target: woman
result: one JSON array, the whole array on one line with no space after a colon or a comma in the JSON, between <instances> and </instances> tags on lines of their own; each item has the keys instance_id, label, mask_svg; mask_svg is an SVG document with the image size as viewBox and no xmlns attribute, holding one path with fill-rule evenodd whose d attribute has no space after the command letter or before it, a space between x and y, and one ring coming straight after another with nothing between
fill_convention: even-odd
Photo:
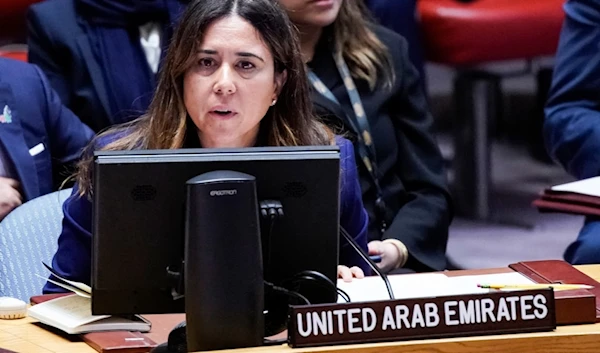
<instances>
[{"instance_id":1,"label":"woman","mask_svg":"<svg viewBox=\"0 0 600 353\"><path fill-rule=\"evenodd\" d=\"M369 235L369 253L383 257L379 265L385 271L417 271L442 270L446 267L445 254L449 224L451 220L451 200L446 186L442 158L431 133L432 117L428 112L426 100L416 71L409 61L406 41L398 35L382 27L365 22L365 10L361 1L327 0L279 0L300 32L301 50L310 70L309 77L314 89L313 99L320 113L354 139L363 197L370 218Z\"/></svg>"},{"instance_id":2,"label":"woman","mask_svg":"<svg viewBox=\"0 0 600 353\"><path fill-rule=\"evenodd\" d=\"M195 147L224 147L325 145L339 142L342 164L341 213L340 224L366 249L367 215L362 205L351 143L336 137L324 126L313 118L306 76L294 30L282 10L270 0L195 0L186 10L169 49L153 100L147 113L139 119L124 127L111 129L96 140L103 150L172 149ZM92 191L90 176L91 159L88 152L88 158L81 161L73 194L65 203L62 233L58 241L59 247L52 264L57 272L68 279L88 283L90 278L91 240L91 203L88 197ZM340 263L350 266L362 263L349 245L341 240ZM340 266L338 273L345 280L364 275L360 268ZM63 290L47 282L44 292L55 292Z\"/></svg>"}]
</instances>

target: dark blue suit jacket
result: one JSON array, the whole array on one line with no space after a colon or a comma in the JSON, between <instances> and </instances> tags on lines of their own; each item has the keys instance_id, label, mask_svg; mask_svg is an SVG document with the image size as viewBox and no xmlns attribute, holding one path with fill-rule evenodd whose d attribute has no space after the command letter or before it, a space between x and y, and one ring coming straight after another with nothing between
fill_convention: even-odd
<instances>
[{"instance_id":1,"label":"dark blue suit jacket","mask_svg":"<svg viewBox=\"0 0 600 353\"><path fill-rule=\"evenodd\" d=\"M49 193L54 191L53 165L67 164L77 160L82 150L93 136L93 132L76 117L72 112L62 105L58 97L41 71L36 66L13 60L0 58L0 115L7 105L11 112L11 121L3 120L0 124L0 141L13 164L16 173L21 184L24 201Z\"/></svg>"},{"instance_id":2,"label":"dark blue suit jacket","mask_svg":"<svg viewBox=\"0 0 600 353\"><path fill-rule=\"evenodd\" d=\"M78 190L77 185L73 189L73 194L63 205L64 218L63 223L63 229L58 241L59 246L51 265L62 277L79 282L89 283L91 271L92 213L92 204L88 198L77 196ZM337 141L340 148L341 169L342 173L340 195L340 224L358 243L366 252L367 248L367 236L368 216L363 206L352 144L347 140L338 137ZM369 268L345 240L340 239L340 259L338 263L349 266L359 266L367 273ZM44 286L44 293L64 292L65 290L49 282Z\"/></svg>"},{"instance_id":3,"label":"dark blue suit jacket","mask_svg":"<svg viewBox=\"0 0 600 353\"><path fill-rule=\"evenodd\" d=\"M600 0L570 0L564 6L566 16L559 43L552 85L546 109L546 119L544 127L544 134L548 152L556 159L574 176L581 179L600 175L600 12Z\"/></svg>"},{"instance_id":4,"label":"dark blue suit jacket","mask_svg":"<svg viewBox=\"0 0 600 353\"><path fill-rule=\"evenodd\" d=\"M113 124L109 114L110 106L102 71L94 55L88 38L77 17L73 0L48 0L32 5L27 15L29 61L39 66L48 77L64 104L70 108L80 119L94 130L98 131Z\"/></svg>"},{"instance_id":5,"label":"dark blue suit jacket","mask_svg":"<svg viewBox=\"0 0 600 353\"><path fill-rule=\"evenodd\" d=\"M424 62L420 28L417 19L417 0L365 0L367 6L379 23L387 28L391 29L405 38L408 44L408 51L410 59L413 65L419 71L419 82L425 89Z\"/></svg>"},{"instance_id":6,"label":"dark blue suit jacket","mask_svg":"<svg viewBox=\"0 0 600 353\"><path fill-rule=\"evenodd\" d=\"M544 126L544 133L547 149L551 155L562 164L569 173L580 179L600 176L600 0L570 0L564 6L566 16L559 42L552 85L546 109L546 120ZM564 253L565 260L573 264L591 264L600 262L600 218L589 216L576 241L570 244Z\"/></svg>"}]
</instances>

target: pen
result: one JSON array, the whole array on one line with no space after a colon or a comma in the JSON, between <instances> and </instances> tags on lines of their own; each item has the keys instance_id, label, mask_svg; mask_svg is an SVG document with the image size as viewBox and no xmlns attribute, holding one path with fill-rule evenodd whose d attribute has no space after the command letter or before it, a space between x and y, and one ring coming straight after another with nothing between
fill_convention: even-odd
<instances>
[{"instance_id":1,"label":"pen","mask_svg":"<svg viewBox=\"0 0 600 353\"><path fill-rule=\"evenodd\" d=\"M372 261L376 263L382 262L381 261L382 259L381 255L371 255L369 256Z\"/></svg>"},{"instance_id":2,"label":"pen","mask_svg":"<svg viewBox=\"0 0 600 353\"><path fill-rule=\"evenodd\" d=\"M546 284L478 284L477 286L481 288L496 289L539 289L552 288L556 290L561 290L584 289L592 289L594 286L579 284L567 284L550 283Z\"/></svg>"}]
</instances>

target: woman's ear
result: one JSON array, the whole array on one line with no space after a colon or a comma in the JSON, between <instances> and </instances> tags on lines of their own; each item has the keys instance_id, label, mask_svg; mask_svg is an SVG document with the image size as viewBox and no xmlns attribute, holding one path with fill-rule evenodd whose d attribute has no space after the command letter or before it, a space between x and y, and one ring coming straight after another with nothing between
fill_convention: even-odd
<instances>
[{"instance_id":1,"label":"woman's ear","mask_svg":"<svg viewBox=\"0 0 600 353\"><path fill-rule=\"evenodd\" d=\"M283 70L281 73L276 73L275 78L275 90L274 94L275 94L274 100L278 97L281 92L282 88L285 84L287 80L287 70Z\"/></svg>"}]
</instances>

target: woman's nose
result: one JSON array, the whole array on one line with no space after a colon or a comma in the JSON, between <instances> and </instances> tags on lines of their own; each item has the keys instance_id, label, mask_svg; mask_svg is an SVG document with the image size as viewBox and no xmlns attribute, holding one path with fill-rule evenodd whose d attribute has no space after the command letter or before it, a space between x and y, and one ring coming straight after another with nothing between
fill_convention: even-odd
<instances>
[{"instance_id":1,"label":"woman's nose","mask_svg":"<svg viewBox=\"0 0 600 353\"><path fill-rule=\"evenodd\" d=\"M216 81L214 87L214 92L218 94L225 94L229 95L235 93L236 89L235 84L233 78L233 73L231 69L228 65L223 65L218 71Z\"/></svg>"}]
</instances>

